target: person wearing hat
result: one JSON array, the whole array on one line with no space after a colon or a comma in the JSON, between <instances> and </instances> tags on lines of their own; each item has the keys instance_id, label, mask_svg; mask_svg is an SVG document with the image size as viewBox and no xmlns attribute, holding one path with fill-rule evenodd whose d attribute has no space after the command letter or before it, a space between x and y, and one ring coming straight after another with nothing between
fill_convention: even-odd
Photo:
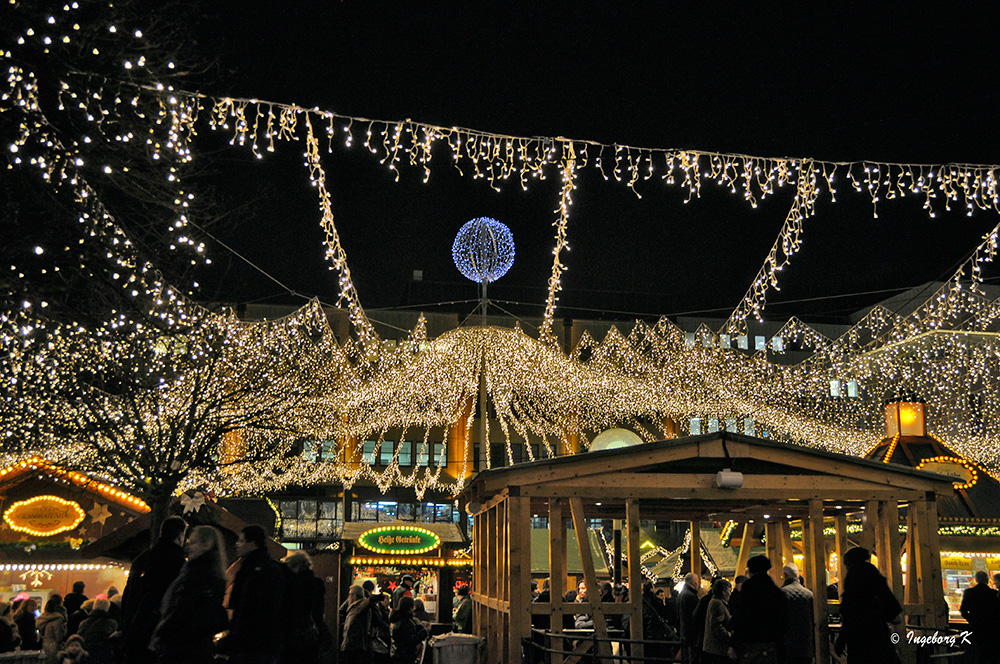
<instances>
[{"instance_id":1,"label":"person wearing hat","mask_svg":"<svg viewBox=\"0 0 1000 664\"><path fill-rule=\"evenodd\" d=\"M83 638L89 649L89 661L93 664L114 664L117 660L117 651L118 623L109 616L110 601L106 599L97 599L94 603L94 608L89 617L82 621L79 628L79 635Z\"/></svg>"},{"instance_id":2,"label":"person wearing hat","mask_svg":"<svg viewBox=\"0 0 1000 664\"><path fill-rule=\"evenodd\" d=\"M67 638L64 649L57 653L55 661L56 664L86 664L89 660L89 655L85 649L85 642L82 636L76 635L72 635Z\"/></svg>"},{"instance_id":3,"label":"person wearing hat","mask_svg":"<svg viewBox=\"0 0 1000 664\"><path fill-rule=\"evenodd\" d=\"M751 557L747 564L748 577L742 586L739 604L733 608L731 623L734 644L740 660L764 664L777 664L778 647L787 629L787 599L768 574L772 563L765 555Z\"/></svg>"},{"instance_id":4,"label":"person wearing hat","mask_svg":"<svg viewBox=\"0 0 1000 664\"><path fill-rule=\"evenodd\" d=\"M391 609L394 610L398 607L400 598L404 596L412 596L412 589L415 583L411 575L403 575L399 585L393 590L391 598Z\"/></svg>"},{"instance_id":5,"label":"person wearing hat","mask_svg":"<svg viewBox=\"0 0 1000 664\"><path fill-rule=\"evenodd\" d=\"M469 587L463 584L456 591L459 601L455 609L453 631L460 633L472 634L472 601L469 592Z\"/></svg>"},{"instance_id":6,"label":"person wearing hat","mask_svg":"<svg viewBox=\"0 0 1000 664\"><path fill-rule=\"evenodd\" d=\"M870 551L861 547L854 547L845 553L843 558L846 570L842 585L840 610L842 627L835 645L837 655L843 655L846 649L848 664L899 662L898 655L890 639L890 631L887 623L896 621L902 612L902 608L898 600L889 588L886 579L870 561Z\"/></svg>"}]
</instances>

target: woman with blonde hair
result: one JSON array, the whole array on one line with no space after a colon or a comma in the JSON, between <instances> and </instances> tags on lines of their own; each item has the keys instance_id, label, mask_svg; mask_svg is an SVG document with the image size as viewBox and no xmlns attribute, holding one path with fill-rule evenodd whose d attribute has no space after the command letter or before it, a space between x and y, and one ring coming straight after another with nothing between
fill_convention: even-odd
<instances>
[{"instance_id":1,"label":"woman with blonde hair","mask_svg":"<svg viewBox=\"0 0 1000 664\"><path fill-rule=\"evenodd\" d=\"M160 611L161 619L155 630L150 647L157 655L157 662L161 664L210 664L213 660L213 637L227 628L228 620L224 606L226 557L221 533L213 526L197 526L189 532L185 548L187 559L179 575L166 591Z\"/></svg>"}]
</instances>

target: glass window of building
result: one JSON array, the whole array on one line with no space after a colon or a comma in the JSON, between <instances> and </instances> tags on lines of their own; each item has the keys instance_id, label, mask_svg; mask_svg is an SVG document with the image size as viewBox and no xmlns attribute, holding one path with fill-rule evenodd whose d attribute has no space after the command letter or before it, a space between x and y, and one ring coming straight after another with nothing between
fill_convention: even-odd
<instances>
[{"instance_id":1,"label":"glass window of building","mask_svg":"<svg viewBox=\"0 0 1000 664\"><path fill-rule=\"evenodd\" d=\"M363 445L363 450L362 463L369 465L375 465L376 461L376 448L379 442L372 440L366 440Z\"/></svg>"},{"instance_id":2,"label":"glass window of building","mask_svg":"<svg viewBox=\"0 0 1000 664\"><path fill-rule=\"evenodd\" d=\"M737 433L737 420L734 418L727 418L725 427L727 432Z\"/></svg>"},{"instance_id":3,"label":"glass window of building","mask_svg":"<svg viewBox=\"0 0 1000 664\"><path fill-rule=\"evenodd\" d=\"M537 460L541 458L539 453L543 453L543 448L537 444L531 444L531 451L533 458Z\"/></svg>"},{"instance_id":4,"label":"glass window of building","mask_svg":"<svg viewBox=\"0 0 1000 664\"><path fill-rule=\"evenodd\" d=\"M329 501L310 499L304 500L281 500L278 505L281 518L281 525L282 537L288 539L310 539L321 538L332 539L338 537L342 525L341 506L340 501Z\"/></svg>"},{"instance_id":5,"label":"glass window of building","mask_svg":"<svg viewBox=\"0 0 1000 664\"><path fill-rule=\"evenodd\" d=\"M784 346L783 339L776 336L771 339L772 350L776 352L781 352L784 350Z\"/></svg>"},{"instance_id":6,"label":"glass window of building","mask_svg":"<svg viewBox=\"0 0 1000 664\"><path fill-rule=\"evenodd\" d=\"M757 351L761 350L765 350L766 346L766 338L760 335L754 336L754 346Z\"/></svg>"},{"instance_id":7,"label":"glass window of building","mask_svg":"<svg viewBox=\"0 0 1000 664\"><path fill-rule=\"evenodd\" d=\"M430 455L429 450L430 443L422 441L416 444L417 453L416 458L416 465L419 467L427 467Z\"/></svg>"},{"instance_id":8,"label":"glass window of building","mask_svg":"<svg viewBox=\"0 0 1000 664\"><path fill-rule=\"evenodd\" d=\"M686 332L685 335L685 345L690 347L695 345L696 338L694 332Z\"/></svg>"},{"instance_id":9,"label":"glass window of building","mask_svg":"<svg viewBox=\"0 0 1000 664\"><path fill-rule=\"evenodd\" d=\"M362 521L377 521L378 517L378 503L376 502L366 501L359 504L360 509L357 520Z\"/></svg>"},{"instance_id":10,"label":"glass window of building","mask_svg":"<svg viewBox=\"0 0 1000 664\"><path fill-rule=\"evenodd\" d=\"M441 522L448 523L452 521L453 516L452 511L452 504L448 503L443 504L435 504L435 522Z\"/></svg>"},{"instance_id":11,"label":"glass window of building","mask_svg":"<svg viewBox=\"0 0 1000 664\"><path fill-rule=\"evenodd\" d=\"M755 436L755 421L751 418L745 418L744 423L744 434L750 436Z\"/></svg>"},{"instance_id":12,"label":"glass window of building","mask_svg":"<svg viewBox=\"0 0 1000 664\"><path fill-rule=\"evenodd\" d=\"M830 397L841 397L841 381L833 378L830 382Z\"/></svg>"},{"instance_id":13,"label":"glass window of building","mask_svg":"<svg viewBox=\"0 0 1000 664\"><path fill-rule=\"evenodd\" d=\"M394 457L394 450L395 442L393 441L385 440L381 442L380 455L380 465L384 466L388 466L391 464Z\"/></svg>"},{"instance_id":14,"label":"glass window of building","mask_svg":"<svg viewBox=\"0 0 1000 664\"><path fill-rule=\"evenodd\" d=\"M698 418L690 418L690 435L699 435L702 433L701 420Z\"/></svg>"},{"instance_id":15,"label":"glass window of building","mask_svg":"<svg viewBox=\"0 0 1000 664\"><path fill-rule=\"evenodd\" d=\"M722 334L719 336L720 342L720 346L727 349L731 348L731 336L728 334Z\"/></svg>"},{"instance_id":16,"label":"glass window of building","mask_svg":"<svg viewBox=\"0 0 1000 664\"><path fill-rule=\"evenodd\" d=\"M397 510L397 503L393 502L380 502L378 504L378 521L383 522L391 522L396 520Z\"/></svg>"},{"instance_id":17,"label":"glass window of building","mask_svg":"<svg viewBox=\"0 0 1000 664\"><path fill-rule=\"evenodd\" d=\"M859 395L859 386L857 380L849 380L847 383L847 396L850 398L857 398Z\"/></svg>"},{"instance_id":18,"label":"glass window of building","mask_svg":"<svg viewBox=\"0 0 1000 664\"><path fill-rule=\"evenodd\" d=\"M746 350L748 349L748 335L738 335L737 340L737 345L739 349Z\"/></svg>"},{"instance_id":19,"label":"glass window of building","mask_svg":"<svg viewBox=\"0 0 1000 664\"><path fill-rule=\"evenodd\" d=\"M410 441L401 441L399 444L398 462L400 467L408 467L412 465L413 459L412 449L414 444Z\"/></svg>"},{"instance_id":20,"label":"glass window of building","mask_svg":"<svg viewBox=\"0 0 1000 664\"><path fill-rule=\"evenodd\" d=\"M404 521L414 521L417 513L415 503L399 503L397 509L397 519Z\"/></svg>"},{"instance_id":21,"label":"glass window of building","mask_svg":"<svg viewBox=\"0 0 1000 664\"><path fill-rule=\"evenodd\" d=\"M708 421L708 433L714 433L719 431L720 423L719 418L710 418Z\"/></svg>"}]
</instances>

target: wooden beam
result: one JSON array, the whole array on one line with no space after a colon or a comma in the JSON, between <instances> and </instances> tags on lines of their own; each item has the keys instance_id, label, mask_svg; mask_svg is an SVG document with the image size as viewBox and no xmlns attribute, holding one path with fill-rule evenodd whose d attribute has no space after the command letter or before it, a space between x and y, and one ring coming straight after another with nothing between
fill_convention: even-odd
<instances>
[{"instance_id":1,"label":"wooden beam","mask_svg":"<svg viewBox=\"0 0 1000 664\"><path fill-rule=\"evenodd\" d=\"M876 524L878 516L878 505L877 500L870 500L866 503L862 526L861 539L861 546L871 552L875 550L876 536Z\"/></svg>"},{"instance_id":2,"label":"wooden beam","mask_svg":"<svg viewBox=\"0 0 1000 664\"><path fill-rule=\"evenodd\" d=\"M598 653L603 657L611 657L611 650L605 616L600 598L595 569L582 502L579 498L571 498L569 501L587 589L588 605L593 619L595 635L598 640Z\"/></svg>"},{"instance_id":3,"label":"wooden beam","mask_svg":"<svg viewBox=\"0 0 1000 664\"><path fill-rule=\"evenodd\" d=\"M765 525L766 554L771 563L770 575L777 585L781 587L783 579L781 553L780 549L781 545L778 523L769 520Z\"/></svg>"},{"instance_id":4,"label":"wooden beam","mask_svg":"<svg viewBox=\"0 0 1000 664\"><path fill-rule=\"evenodd\" d=\"M750 551L752 543L752 535L754 528L754 524L748 522L743 525L743 534L736 565L735 575L737 576L746 574L746 566L750 556Z\"/></svg>"},{"instance_id":5,"label":"wooden beam","mask_svg":"<svg viewBox=\"0 0 1000 664\"><path fill-rule=\"evenodd\" d=\"M630 501L626 505L626 525L629 595L629 604L632 610L630 616L630 638L635 641L643 641L643 608L640 539L640 518L638 502ZM644 647L642 643L632 643L631 648L631 655L641 661L644 656Z\"/></svg>"},{"instance_id":6,"label":"wooden beam","mask_svg":"<svg viewBox=\"0 0 1000 664\"><path fill-rule=\"evenodd\" d=\"M938 517L936 497L933 493L928 493L926 504L926 524L928 545L932 555L926 581L929 585L929 599L928 608L932 612L931 616L932 626L943 628L948 627L948 607L943 592L940 562L940 540L938 532Z\"/></svg>"},{"instance_id":7,"label":"wooden beam","mask_svg":"<svg viewBox=\"0 0 1000 664\"><path fill-rule=\"evenodd\" d=\"M794 546L791 537L791 524L786 520L778 523L782 547L781 556L782 554L783 564L788 564L794 562Z\"/></svg>"},{"instance_id":8,"label":"wooden beam","mask_svg":"<svg viewBox=\"0 0 1000 664\"><path fill-rule=\"evenodd\" d=\"M882 511L882 519L885 523L885 536L886 540L884 548L887 557L886 566L888 583L901 605L904 599L903 584L901 565L901 555L899 535L899 521L898 506L895 501L887 501L884 505Z\"/></svg>"},{"instance_id":9,"label":"wooden beam","mask_svg":"<svg viewBox=\"0 0 1000 664\"><path fill-rule=\"evenodd\" d=\"M833 493L824 488L820 480L816 480L810 486L799 489L783 489L775 485L759 488L723 489L711 487L697 488L646 487L639 485L621 485L597 487L582 483L578 484L557 483L551 484L530 484L519 487L521 495L542 498L553 496L566 498L575 497L607 501L635 499L642 502L680 499L718 501L719 505L714 510L721 514L725 513L727 506L741 501L752 502L782 502L790 500L808 501L813 499L840 500L846 502L861 502L873 500L886 500L895 497L901 500L908 500L923 497L924 493L916 490L896 489L890 486L865 488L846 488Z\"/></svg>"},{"instance_id":10,"label":"wooden beam","mask_svg":"<svg viewBox=\"0 0 1000 664\"><path fill-rule=\"evenodd\" d=\"M509 564L507 599L509 603L508 660L520 657L522 640L531 637L531 518L529 498L511 495L506 502L507 510Z\"/></svg>"},{"instance_id":11,"label":"wooden beam","mask_svg":"<svg viewBox=\"0 0 1000 664\"><path fill-rule=\"evenodd\" d=\"M823 503L819 500L814 500L809 503L810 541L809 551L811 560L813 593L813 612L815 632L815 664L830 664L829 630L828 623L828 608L825 590L826 548L824 533Z\"/></svg>"}]
</instances>

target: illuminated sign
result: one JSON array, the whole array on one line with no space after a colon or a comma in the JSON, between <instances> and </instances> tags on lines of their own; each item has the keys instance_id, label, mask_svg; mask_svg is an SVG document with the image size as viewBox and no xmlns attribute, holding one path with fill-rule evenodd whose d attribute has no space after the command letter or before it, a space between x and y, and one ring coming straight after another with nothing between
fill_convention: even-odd
<instances>
[{"instance_id":1,"label":"illuminated sign","mask_svg":"<svg viewBox=\"0 0 1000 664\"><path fill-rule=\"evenodd\" d=\"M976 484L978 477L978 472L973 464L965 459L955 457L940 456L925 459L917 466L917 470L923 470L953 477L955 489L966 489Z\"/></svg>"},{"instance_id":2,"label":"illuminated sign","mask_svg":"<svg viewBox=\"0 0 1000 664\"><path fill-rule=\"evenodd\" d=\"M86 513L77 503L53 495L44 495L16 502L4 512L3 519L13 530L39 537L47 537L76 528L84 520Z\"/></svg>"},{"instance_id":3,"label":"illuminated sign","mask_svg":"<svg viewBox=\"0 0 1000 664\"><path fill-rule=\"evenodd\" d=\"M414 526L387 526L367 530L358 537L358 543L363 547L381 554L408 555L422 554L440 546L440 538L432 532L426 529Z\"/></svg>"}]
</instances>

